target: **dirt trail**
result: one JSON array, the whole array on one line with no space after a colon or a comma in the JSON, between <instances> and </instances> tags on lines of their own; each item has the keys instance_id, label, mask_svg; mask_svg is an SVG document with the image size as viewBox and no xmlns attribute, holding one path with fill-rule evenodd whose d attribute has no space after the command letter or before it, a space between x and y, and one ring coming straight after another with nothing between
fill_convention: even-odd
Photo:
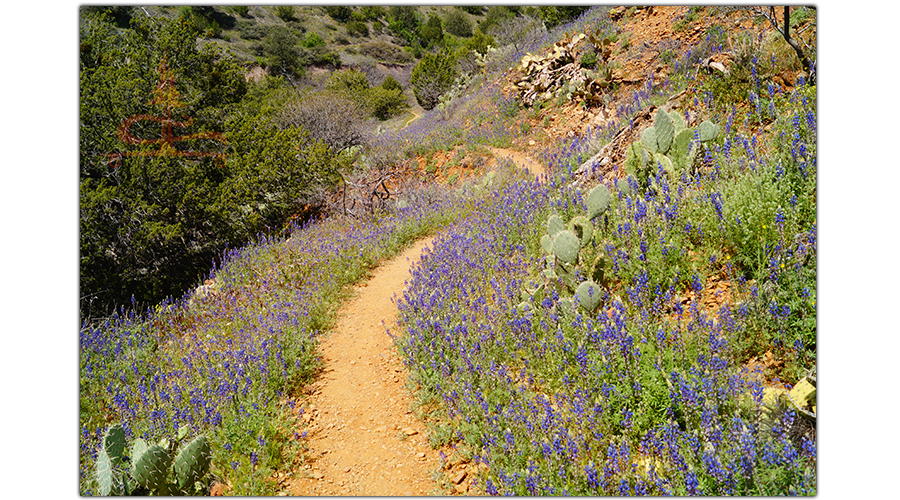
<instances>
[{"instance_id":1,"label":"dirt trail","mask_svg":"<svg viewBox=\"0 0 900 500\"><path fill-rule=\"evenodd\" d=\"M546 172L546 168L540 163L534 160L524 153L510 149L498 148L489 148L496 159L510 158L518 167L526 168L531 173L536 176L543 176Z\"/></svg>"},{"instance_id":2,"label":"dirt trail","mask_svg":"<svg viewBox=\"0 0 900 500\"><path fill-rule=\"evenodd\" d=\"M358 295L341 309L336 327L319 346L326 368L314 385L315 392L305 413L310 422L307 432L311 461L296 472L285 493L304 496L338 495L345 496L419 496L435 493L436 483L430 478L442 466L437 450L432 449L427 440L425 427L410 411L410 396L404 385L408 373L399 359L385 328L395 329L397 309L392 297L401 294L412 269L432 240L428 238L420 241L398 257L378 268L370 280L357 288Z\"/></svg>"},{"instance_id":3,"label":"dirt trail","mask_svg":"<svg viewBox=\"0 0 900 500\"><path fill-rule=\"evenodd\" d=\"M432 237L418 242L399 256L378 268L370 280L356 288L357 295L342 307L335 328L321 343L319 347L325 366L319 378L311 387L312 395L304 407L303 417L309 424L305 429L310 459L297 470L285 484L284 494L303 496L416 496L440 494L439 475L442 465L439 452L430 446L425 426L411 411L411 396L405 386L408 374L397 355L386 329L396 330L397 309L394 299L402 294L411 270L417 265L422 253L432 245ZM535 175L543 175L546 168L521 152L491 147L493 155L498 158L509 158ZM469 493L471 476L455 484L453 493Z\"/></svg>"}]
</instances>

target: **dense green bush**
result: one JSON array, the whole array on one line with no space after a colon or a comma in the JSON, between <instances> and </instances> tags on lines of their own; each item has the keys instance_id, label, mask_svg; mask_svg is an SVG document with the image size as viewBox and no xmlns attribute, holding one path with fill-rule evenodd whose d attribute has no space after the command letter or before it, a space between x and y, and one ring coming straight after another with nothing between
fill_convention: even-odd
<instances>
[{"instance_id":1,"label":"dense green bush","mask_svg":"<svg viewBox=\"0 0 900 500\"><path fill-rule=\"evenodd\" d=\"M383 89L390 90L402 90L402 86L392 75L388 75L382 83L381 85Z\"/></svg>"},{"instance_id":2,"label":"dense green bush","mask_svg":"<svg viewBox=\"0 0 900 500\"><path fill-rule=\"evenodd\" d=\"M343 23L350 20L353 13L352 7L340 5L341 6L326 6L325 10L328 15L337 21Z\"/></svg>"},{"instance_id":3,"label":"dense green bush","mask_svg":"<svg viewBox=\"0 0 900 500\"><path fill-rule=\"evenodd\" d=\"M280 5L275 7L275 11L277 16L281 19L286 22L292 20L294 17L294 7L286 5Z\"/></svg>"},{"instance_id":4,"label":"dense green bush","mask_svg":"<svg viewBox=\"0 0 900 500\"><path fill-rule=\"evenodd\" d=\"M314 32L309 32L301 45L306 48L309 48L326 45L324 41L319 34Z\"/></svg>"},{"instance_id":5,"label":"dense green bush","mask_svg":"<svg viewBox=\"0 0 900 500\"><path fill-rule=\"evenodd\" d=\"M389 89L382 87L374 87L369 90L366 104L372 115L380 120L385 120L400 113L400 112L408 107L405 96L402 93L402 89L397 88L393 89Z\"/></svg>"},{"instance_id":6,"label":"dense green bush","mask_svg":"<svg viewBox=\"0 0 900 500\"><path fill-rule=\"evenodd\" d=\"M410 45L416 38L416 34L420 25L420 21L415 8L410 6L402 5L394 5L389 8L388 17L388 26L391 31Z\"/></svg>"},{"instance_id":7,"label":"dense green bush","mask_svg":"<svg viewBox=\"0 0 900 500\"><path fill-rule=\"evenodd\" d=\"M357 21L353 21L346 24L346 26L348 35L353 36L365 37L369 35L368 26L363 22Z\"/></svg>"},{"instance_id":8,"label":"dense green bush","mask_svg":"<svg viewBox=\"0 0 900 500\"><path fill-rule=\"evenodd\" d=\"M226 11L236 14L242 17L249 17L249 6L226 6Z\"/></svg>"},{"instance_id":9,"label":"dense green bush","mask_svg":"<svg viewBox=\"0 0 900 500\"><path fill-rule=\"evenodd\" d=\"M438 103L441 95L449 89L457 76L455 65L455 59L452 54L443 52L432 54L426 54L416 65L413 70L410 81L417 101L424 109L429 110L435 107Z\"/></svg>"},{"instance_id":10,"label":"dense green bush","mask_svg":"<svg viewBox=\"0 0 900 500\"><path fill-rule=\"evenodd\" d=\"M456 36L468 38L473 35L473 28L471 23L464 13L457 9L453 9L447 15L445 21L445 25L447 32Z\"/></svg>"},{"instance_id":11,"label":"dense green bush","mask_svg":"<svg viewBox=\"0 0 900 500\"><path fill-rule=\"evenodd\" d=\"M118 30L108 17L89 15L83 19L80 39L80 279L83 319L105 315L134 297L140 303L157 303L168 295L179 296L188 287L197 284L224 247L242 245L259 232L280 228L292 211L309 201L309 196L340 165L332 152L302 129L282 131L260 116L277 100L278 80L270 79L257 88L244 82L244 67L209 44L197 49L197 32L187 23L139 17L133 21L134 29ZM208 138L136 145L120 142L116 133L124 119L138 115L150 115L175 121L170 134L180 136L205 132L220 132L225 139ZM138 139L161 140L163 131L157 121L136 120L127 132ZM181 152L221 154L222 158L185 155ZM109 154L122 154L116 168L111 168Z\"/></svg>"},{"instance_id":12,"label":"dense green bush","mask_svg":"<svg viewBox=\"0 0 900 500\"><path fill-rule=\"evenodd\" d=\"M426 23L419 28L419 36L424 47L429 47L442 44L443 38L443 30L441 21L439 17L432 14Z\"/></svg>"},{"instance_id":13,"label":"dense green bush","mask_svg":"<svg viewBox=\"0 0 900 500\"><path fill-rule=\"evenodd\" d=\"M298 39L293 30L283 26L273 26L268 32L263 40L262 45L267 64L273 73L290 76L294 75L298 75L302 73L302 67L300 57L300 53L297 47Z\"/></svg>"},{"instance_id":14,"label":"dense green bush","mask_svg":"<svg viewBox=\"0 0 900 500\"><path fill-rule=\"evenodd\" d=\"M387 11L384 7L378 6L365 5L360 7L360 12L365 19L372 20L377 20L383 18L387 15Z\"/></svg>"}]
</instances>

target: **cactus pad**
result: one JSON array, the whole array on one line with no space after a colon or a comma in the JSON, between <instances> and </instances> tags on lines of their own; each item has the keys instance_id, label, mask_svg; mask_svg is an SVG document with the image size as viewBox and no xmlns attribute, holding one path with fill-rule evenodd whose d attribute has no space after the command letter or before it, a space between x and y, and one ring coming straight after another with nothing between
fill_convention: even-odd
<instances>
[{"instance_id":1,"label":"cactus pad","mask_svg":"<svg viewBox=\"0 0 900 500\"><path fill-rule=\"evenodd\" d=\"M105 450L101 449L98 455L96 466L96 474L99 487L99 492L101 496L107 496L111 495L113 487L115 483L115 476L111 461L109 456Z\"/></svg>"},{"instance_id":2,"label":"cactus pad","mask_svg":"<svg viewBox=\"0 0 900 500\"><path fill-rule=\"evenodd\" d=\"M601 184L592 189L588 194L587 203L587 218L592 220L601 215L608 209L610 202L610 197L609 192L606 186Z\"/></svg>"},{"instance_id":3,"label":"cactus pad","mask_svg":"<svg viewBox=\"0 0 900 500\"><path fill-rule=\"evenodd\" d=\"M209 471L211 452L210 445L204 436L199 436L192 441L186 446L181 449L175 459L175 472L179 488L186 489L193 485L196 481L200 479Z\"/></svg>"},{"instance_id":4,"label":"cactus pad","mask_svg":"<svg viewBox=\"0 0 900 500\"><path fill-rule=\"evenodd\" d=\"M545 253L552 253L552 237L546 234L542 236L540 241L541 247Z\"/></svg>"},{"instance_id":5,"label":"cactus pad","mask_svg":"<svg viewBox=\"0 0 900 500\"><path fill-rule=\"evenodd\" d=\"M657 152L659 149L658 142L657 131L655 127L649 127L642 132L641 137L641 143L648 151L653 152Z\"/></svg>"},{"instance_id":6,"label":"cactus pad","mask_svg":"<svg viewBox=\"0 0 900 500\"><path fill-rule=\"evenodd\" d=\"M113 465L122 463L124 460L124 453L126 444L126 440L124 428L119 423L108 428L103 439L103 449Z\"/></svg>"},{"instance_id":7,"label":"cactus pad","mask_svg":"<svg viewBox=\"0 0 900 500\"><path fill-rule=\"evenodd\" d=\"M599 254L595 259L592 265L590 273L591 279L596 283L605 283L605 271L608 266L609 262L607 258L604 254Z\"/></svg>"},{"instance_id":8,"label":"cactus pad","mask_svg":"<svg viewBox=\"0 0 900 500\"><path fill-rule=\"evenodd\" d=\"M668 115L671 120L676 134L683 129L687 128L687 124L683 115L683 114L674 111L670 111Z\"/></svg>"},{"instance_id":9,"label":"cactus pad","mask_svg":"<svg viewBox=\"0 0 900 500\"><path fill-rule=\"evenodd\" d=\"M581 247L583 247L589 243L593 235L593 227L589 219L584 216L576 216L569 222L569 229L579 237Z\"/></svg>"},{"instance_id":10,"label":"cactus pad","mask_svg":"<svg viewBox=\"0 0 900 500\"><path fill-rule=\"evenodd\" d=\"M654 156L654 162L660 164L666 172L672 175L675 173L674 165L669 157L660 153L656 153Z\"/></svg>"},{"instance_id":11,"label":"cactus pad","mask_svg":"<svg viewBox=\"0 0 900 500\"><path fill-rule=\"evenodd\" d=\"M700 134L700 138L701 142L707 142L716 139L719 133L719 127L715 124L707 120L700 124L699 128Z\"/></svg>"},{"instance_id":12,"label":"cactus pad","mask_svg":"<svg viewBox=\"0 0 900 500\"><path fill-rule=\"evenodd\" d=\"M666 111L662 109L659 109L654 122L654 127L656 132L656 136L658 152L667 153L673 141L675 129L671 119Z\"/></svg>"},{"instance_id":13,"label":"cactus pad","mask_svg":"<svg viewBox=\"0 0 900 500\"><path fill-rule=\"evenodd\" d=\"M565 228L565 225L563 221L559 216L554 214L549 217L547 223L547 234L553 238L557 233Z\"/></svg>"},{"instance_id":14,"label":"cactus pad","mask_svg":"<svg viewBox=\"0 0 900 500\"><path fill-rule=\"evenodd\" d=\"M556 235L553 242L553 253L557 258L566 263L576 263L581 246L580 239L572 231L566 230L561 230Z\"/></svg>"},{"instance_id":15,"label":"cactus pad","mask_svg":"<svg viewBox=\"0 0 900 500\"><path fill-rule=\"evenodd\" d=\"M151 490L158 490L165 487L165 483L169 467L171 464L171 459L167 451L160 446L155 445L150 447L141 455L134 460L133 467L133 476L138 486Z\"/></svg>"},{"instance_id":16,"label":"cactus pad","mask_svg":"<svg viewBox=\"0 0 900 500\"><path fill-rule=\"evenodd\" d=\"M602 300L602 290L599 285L592 281L583 281L577 288L575 294L578 300L579 305L589 311L592 312L598 308Z\"/></svg>"}]
</instances>

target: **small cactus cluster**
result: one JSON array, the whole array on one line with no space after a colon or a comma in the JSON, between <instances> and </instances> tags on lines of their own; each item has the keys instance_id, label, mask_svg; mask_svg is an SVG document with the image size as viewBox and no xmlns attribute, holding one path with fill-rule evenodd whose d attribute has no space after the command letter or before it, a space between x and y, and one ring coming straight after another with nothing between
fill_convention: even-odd
<instances>
[{"instance_id":1,"label":"small cactus cluster","mask_svg":"<svg viewBox=\"0 0 900 500\"><path fill-rule=\"evenodd\" d=\"M169 495L179 493L191 493L191 488L209 472L211 457L210 445L204 436L198 436L175 453L179 443L187 435L187 426L180 429L176 441L164 439L159 444L149 445L142 439L135 439L130 450L130 455L126 455L126 443L125 432L122 426L117 424L108 428L103 438L96 462L96 476L99 488L98 493L103 496L118 495L138 495L151 493L157 495Z\"/></svg>"},{"instance_id":2,"label":"small cactus cluster","mask_svg":"<svg viewBox=\"0 0 900 500\"><path fill-rule=\"evenodd\" d=\"M579 306L592 312L599 307L602 297L601 285L605 284L605 271L608 266L608 259L601 253L589 263L582 261L581 250L599 237L599 231L595 231L592 221L605 213L610 203L610 195L607 187L601 184L590 190L586 200L587 210L585 215L577 215L567 223L557 215L551 215L547 221L547 233L541 237L541 247L548 255L547 259L548 267L541 272L539 281L533 280L525 285L522 295L523 300L518 307L519 311L525 313L531 309L531 303L541 301L546 288L554 283L561 283L567 293L572 293ZM556 306L558 309L564 311L573 309L575 304L572 297L561 297ZM587 272L579 272L579 266L588 267ZM581 276L587 276L587 280L580 280Z\"/></svg>"},{"instance_id":3,"label":"small cactus cluster","mask_svg":"<svg viewBox=\"0 0 900 500\"><path fill-rule=\"evenodd\" d=\"M714 140L719 136L720 130L719 126L707 120L696 127L688 127L683 116L676 112L667 112L660 108L657 112L653 126L644 130L640 140L630 144L626 151L625 167L627 172L646 185L655 166L659 164L671 175L690 167L701 150L701 145Z\"/></svg>"}]
</instances>

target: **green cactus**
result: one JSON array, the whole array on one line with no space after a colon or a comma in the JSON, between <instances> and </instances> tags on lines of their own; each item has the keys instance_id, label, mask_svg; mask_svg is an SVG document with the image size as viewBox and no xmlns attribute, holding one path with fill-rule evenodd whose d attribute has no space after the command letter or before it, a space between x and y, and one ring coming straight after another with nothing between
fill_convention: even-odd
<instances>
[{"instance_id":1,"label":"green cactus","mask_svg":"<svg viewBox=\"0 0 900 500\"><path fill-rule=\"evenodd\" d=\"M649 127L642 132L641 137L641 143L644 147L644 148L652 153L659 151L659 145L657 135L657 131L655 127Z\"/></svg>"},{"instance_id":2,"label":"green cactus","mask_svg":"<svg viewBox=\"0 0 900 500\"><path fill-rule=\"evenodd\" d=\"M674 111L670 111L668 115L672 122L676 134L686 128L687 128L687 124L683 115L683 114Z\"/></svg>"},{"instance_id":3,"label":"green cactus","mask_svg":"<svg viewBox=\"0 0 900 500\"><path fill-rule=\"evenodd\" d=\"M96 474L99 485L99 493L103 496L108 496L112 494L113 490L117 485L118 481L109 456L105 450L101 449L98 454L96 465Z\"/></svg>"},{"instance_id":4,"label":"green cactus","mask_svg":"<svg viewBox=\"0 0 900 500\"><path fill-rule=\"evenodd\" d=\"M580 240L580 246L583 247L589 243L593 235L593 227L589 219L584 216L576 216L569 222L569 230L573 232Z\"/></svg>"},{"instance_id":5,"label":"green cactus","mask_svg":"<svg viewBox=\"0 0 900 500\"><path fill-rule=\"evenodd\" d=\"M583 281L577 288L575 292L579 305L590 312L595 311L602 301L602 291L599 285L592 281Z\"/></svg>"},{"instance_id":6,"label":"green cactus","mask_svg":"<svg viewBox=\"0 0 900 500\"><path fill-rule=\"evenodd\" d=\"M551 238L555 236L561 230L565 229L565 225L563 220L559 216L554 214L549 217L547 223L547 233Z\"/></svg>"},{"instance_id":7,"label":"green cactus","mask_svg":"<svg viewBox=\"0 0 900 500\"><path fill-rule=\"evenodd\" d=\"M590 278L596 283L605 284L605 271L609 264L609 260L604 254L600 254L595 258L590 271Z\"/></svg>"},{"instance_id":8,"label":"green cactus","mask_svg":"<svg viewBox=\"0 0 900 500\"><path fill-rule=\"evenodd\" d=\"M716 139L719 133L719 126L707 120L706 120L699 125L700 135L700 141L705 143L710 141Z\"/></svg>"},{"instance_id":9,"label":"green cactus","mask_svg":"<svg viewBox=\"0 0 900 500\"><path fill-rule=\"evenodd\" d=\"M181 449L175 459L175 469L178 486L183 490L189 488L209 471L211 452L210 445L204 436L199 436Z\"/></svg>"},{"instance_id":10,"label":"green cactus","mask_svg":"<svg viewBox=\"0 0 900 500\"><path fill-rule=\"evenodd\" d=\"M580 239L571 231L565 229L558 232L554 238L553 245L553 254L560 260L566 263L576 263L581 246Z\"/></svg>"},{"instance_id":11,"label":"green cactus","mask_svg":"<svg viewBox=\"0 0 900 500\"><path fill-rule=\"evenodd\" d=\"M103 449L106 453L111 461L111 465L118 465L124 462L124 453L126 444L126 440L124 428L119 423L108 428L103 438Z\"/></svg>"},{"instance_id":12,"label":"green cactus","mask_svg":"<svg viewBox=\"0 0 900 500\"><path fill-rule=\"evenodd\" d=\"M167 451L159 445L155 445L150 447L141 455L134 460L132 468L132 473L137 485L152 491L162 492L166 495L168 491L166 480L171 462L171 457Z\"/></svg>"},{"instance_id":13,"label":"green cactus","mask_svg":"<svg viewBox=\"0 0 900 500\"><path fill-rule=\"evenodd\" d=\"M610 197L608 189L605 185L601 184L592 189L589 193L587 199L587 218L592 220L603 214L608 209L610 202Z\"/></svg>"},{"instance_id":14,"label":"green cactus","mask_svg":"<svg viewBox=\"0 0 900 500\"><path fill-rule=\"evenodd\" d=\"M657 151L664 154L668 152L674 138L675 129L671 119L666 111L662 109L658 109L654 124L657 146Z\"/></svg>"},{"instance_id":15,"label":"green cactus","mask_svg":"<svg viewBox=\"0 0 900 500\"><path fill-rule=\"evenodd\" d=\"M672 176L675 172L673 163L669 157L665 155L657 152L654 156L654 162L661 164L664 170Z\"/></svg>"},{"instance_id":16,"label":"green cactus","mask_svg":"<svg viewBox=\"0 0 900 500\"><path fill-rule=\"evenodd\" d=\"M540 241L541 247L545 253L552 253L552 237L546 234L542 236Z\"/></svg>"},{"instance_id":17,"label":"green cactus","mask_svg":"<svg viewBox=\"0 0 900 500\"><path fill-rule=\"evenodd\" d=\"M571 299L567 298L560 298L557 302L556 307L558 312L562 313L571 312L574 307L574 303Z\"/></svg>"}]
</instances>

